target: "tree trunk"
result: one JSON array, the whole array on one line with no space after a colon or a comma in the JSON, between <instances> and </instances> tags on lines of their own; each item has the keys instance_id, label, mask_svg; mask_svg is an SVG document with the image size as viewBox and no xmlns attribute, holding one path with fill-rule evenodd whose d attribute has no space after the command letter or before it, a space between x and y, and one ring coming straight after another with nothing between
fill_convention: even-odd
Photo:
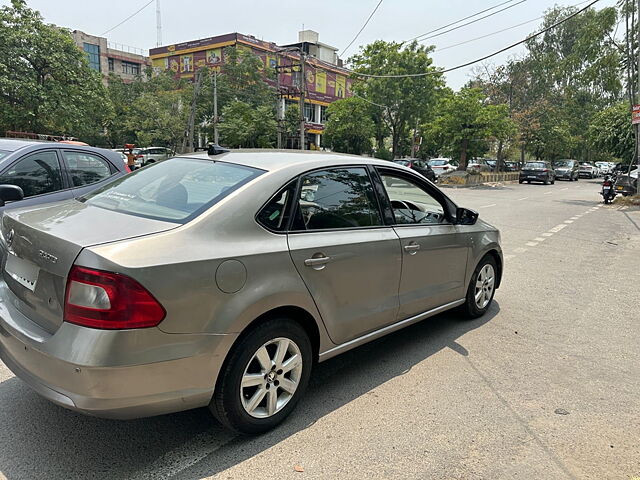
<instances>
[{"instance_id":1,"label":"tree trunk","mask_svg":"<svg viewBox=\"0 0 640 480\"><path fill-rule=\"evenodd\" d=\"M500 172L502 169L502 165L503 161L502 159L504 144L503 140L500 140L498 146L496 164L496 173Z\"/></svg>"},{"instance_id":2,"label":"tree trunk","mask_svg":"<svg viewBox=\"0 0 640 480\"><path fill-rule=\"evenodd\" d=\"M470 141L466 138L462 140L460 158L460 165L458 169L462 171L466 171L467 169L467 154L468 142Z\"/></svg>"},{"instance_id":3,"label":"tree trunk","mask_svg":"<svg viewBox=\"0 0 640 480\"><path fill-rule=\"evenodd\" d=\"M524 165L525 157L525 146L524 141L521 146L521 150L520 161L521 165Z\"/></svg>"}]
</instances>

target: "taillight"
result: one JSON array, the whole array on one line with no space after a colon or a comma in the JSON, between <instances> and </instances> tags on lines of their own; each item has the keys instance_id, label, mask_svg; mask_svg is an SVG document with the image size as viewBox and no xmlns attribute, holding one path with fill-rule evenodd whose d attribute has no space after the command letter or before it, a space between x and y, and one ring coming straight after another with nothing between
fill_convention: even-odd
<instances>
[{"instance_id":1,"label":"taillight","mask_svg":"<svg viewBox=\"0 0 640 480\"><path fill-rule=\"evenodd\" d=\"M545 172L549 172L549 169L546 169L546 168L541 171Z\"/></svg>"},{"instance_id":2,"label":"taillight","mask_svg":"<svg viewBox=\"0 0 640 480\"><path fill-rule=\"evenodd\" d=\"M610 181L605 181L604 180L603 185L607 186L611 186L612 184L612 182Z\"/></svg>"},{"instance_id":3,"label":"taillight","mask_svg":"<svg viewBox=\"0 0 640 480\"><path fill-rule=\"evenodd\" d=\"M128 165L129 164L125 164L125 170L128 174L129 173L132 171Z\"/></svg>"},{"instance_id":4,"label":"taillight","mask_svg":"<svg viewBox=\"0 0 640 480\"><path fill-rule=\"evenodd\" d=\"M449 166L443 166L443 170L448 170Z\"/></svg>"},{"instance_id":5,"label":"taillight","mask_svg":"<svg viewBox=\"0 0 640 480\"><path fill-rule=\"evenodd\" d=\"M144 155L140 154L135 157L138 159L143 159L144 157Z\"/></svg>"},{"instance_id":6,"label":"taillight","mask_svg":"<svg viewBox=\"0 0 640 480\"><path fill-rule=\"evenodd\" d=\"M64 321L88 327L102 329L122 329L145 328L157 326L164 318L166 313L161 304L141 285L133 279L125 275L77 266L73 266L68 277L66 291L64 311Z\"/></svg>"}]
</instances>

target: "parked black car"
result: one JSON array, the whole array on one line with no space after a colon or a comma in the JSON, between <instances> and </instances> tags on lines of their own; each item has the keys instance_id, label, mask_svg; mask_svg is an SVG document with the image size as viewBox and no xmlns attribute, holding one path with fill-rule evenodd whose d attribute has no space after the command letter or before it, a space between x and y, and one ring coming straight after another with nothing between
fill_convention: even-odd
<instances>
[{"instance_id":1,"label":"parked black car","mask_svg":"<svg viewBox=\"0 0 640 480\"><path fill-rule=\"evenodd\" d=\"M555 174L550 163L545 161L536 161L534 162L526 162L522 169L519 176L519 182L520 184L526 181L527 183L536 182L542 182L546 185L555 183Z\"/></svg>"},{"instance_id":2,"label":"parked black car","mask_svg":"<svg viewBox=\"0 0 640 480\"><path fill-rule=\"evenodd\" d=\"M637 193L638 179L638 169L634 169L628 174L622 174L618 175L616 180L615 187L615 192L624 196L634 195Z\"/></svg>"},{"instance_id":3,"label":"parked black car","mask_svg":"<svg viewBox=\"0 0 640 480\"><path fill-rule=\"evenodd\" d=\"M579 169L580 165L577 160L569 159L554 161L553 165L556 179L559 179L571 181L579 181Z\"/></svg>"},{"instance_id":4,"label":"parked black car","mask_svg":"<svg viewBox=\"0 0 640 480\"><path fill-rule=\"evenodd\" d=\"M518 162L510 161L506 161L503 163L502 170L505 172L516 172L520 170L520 165Z\"/></svg>"},{"instance_id":5,"label":"parked black car","mask_svg":"<svg viewBox=\"0 0 640 480\"><path fill-rule=\"evenodd\" d=\"M27 206L58 201L78 197L103 185L112 179L125 174L127 170L121 156L118 152L87 146L29 140L0 138L0 186L9 185L20 187L25 199L19 200L15 195L16 189L4 189L12 193L5 206L0 199L0 211L10 208Z\"/></svg>"},{"instance_id":6,"label":"parked black car","mask_svg":"<svg viewBox=\"0 0 640 480\"><path fill-rule=\"evenodd\" d=\"M412 169L419 173L426 178L431 181L435 183L436 179L435 173L426 160L417 159L411 158L405 159L397 159L392 162L405 166Z\"/></svg>"}]
</instances>

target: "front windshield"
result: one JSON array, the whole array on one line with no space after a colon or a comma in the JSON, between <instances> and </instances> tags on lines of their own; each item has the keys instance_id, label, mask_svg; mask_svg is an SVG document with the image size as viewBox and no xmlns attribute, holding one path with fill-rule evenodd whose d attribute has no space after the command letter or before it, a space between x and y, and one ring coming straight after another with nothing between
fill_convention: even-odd
<instances>
[{"instance_id":1,"label":"front windshield","mask_svg":"<svg viewBox=\"0 0 640 480\"><path fill-rule=\"evenodd\" d=\"M172 159L156 163L127 175L80 199L88 204L114 211L166 221L184 223L190 220L238 188L265 172L261 170L239 165L206 159L197 159L178 157Z\"/></svg>"},{"instance_id":2,"label":"front windshield","mask_svg":"<svg viewBox=\"0 0 640 480\"><path fill-rule=\"evenodd\" d=\"M555 162L555 166L559 168L565 167L570 167L574 164L572 163L574 162L565 160L560 160Z\"/></svg>"},{"instance_id":3,"label":"front windshield","mask_svg":"<svg viewBox=\"0 0 640 480\"><path fill-rule=\"evenodd\" d=\"M542 162L529 162L525 164L524 168L527 169L540 169L545 168L545 164Z\"/></svg>"},{"instance_id":4,"label":"front windshield","mask_svg":"<svg viewBox=\"0 0 640 480\"><path fill-rule=\"evenodd\" d=\"M0 150L0 159L1 159L11 153L11 152L3 150Z\"/></svg>"}]
</instances>

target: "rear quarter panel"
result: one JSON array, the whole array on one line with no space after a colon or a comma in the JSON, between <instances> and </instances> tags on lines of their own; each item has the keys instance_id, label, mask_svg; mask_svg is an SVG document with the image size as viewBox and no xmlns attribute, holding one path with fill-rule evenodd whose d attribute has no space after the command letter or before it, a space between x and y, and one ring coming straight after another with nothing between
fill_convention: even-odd
<instances>
[{"instance_id":1,"label":"rear quarter panel","mask_svg":"<svg viewBox=\"0 0 640 480\"><path fill-rule=\"evenodd\" d=\"M188 224L167 232L85 249L79 256L76 263L91 267L121 272L138 280L157 298L167 311L167 316L158 328L168 333L240 333L259 316L277 307L292 306L304 309L314 318L320 332L320 352L332 346L312 298L293 265L289 252L286 235L267 232L253 218L260 208L285 182L276 181L248 185L230 195L207 212Z\"/></svg>"}]
</instances>

